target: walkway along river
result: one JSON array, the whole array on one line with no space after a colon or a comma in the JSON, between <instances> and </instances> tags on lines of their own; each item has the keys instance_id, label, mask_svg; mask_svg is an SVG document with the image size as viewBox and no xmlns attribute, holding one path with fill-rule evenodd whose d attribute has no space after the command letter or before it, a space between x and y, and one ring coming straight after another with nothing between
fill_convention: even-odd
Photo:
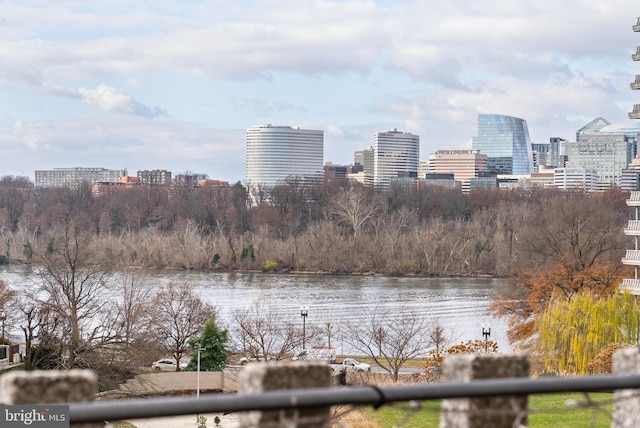
<instances>
[{"instance_id":1,"label":"walkway along river","mask_svg":"<svg viewBox=\"0 0 640 428\"><path fill-rule=\"evenodd\" d=\"M425 315L430 319L439 321L447 334L453 337L455 343L482 338L482 324L491 326L491 339L497 341L500 353L511 350L506 338L507 320L495 319L486 313L493 295L508 286L504 280L488 278L437 278L321 275L301 274L223 273L172 271L137 271L149 285L157 285L172 281L178 283L186 281L194 286L205 301L218 307L223 320L230 321L231 315L236 308L246 308L259 301L272 305L281 314L301 323L300 308L303 304L308 307L307 326L323 327L327 321L337 326L341 320L361 318L372 310L385 310L396 312L402 309ZM0 266L0 278L14 288L31 287L40 280L30 267L21 265ZM339 353L350 352L346 345L337 334L331 341Z\"/></svg>"}]
</instances>

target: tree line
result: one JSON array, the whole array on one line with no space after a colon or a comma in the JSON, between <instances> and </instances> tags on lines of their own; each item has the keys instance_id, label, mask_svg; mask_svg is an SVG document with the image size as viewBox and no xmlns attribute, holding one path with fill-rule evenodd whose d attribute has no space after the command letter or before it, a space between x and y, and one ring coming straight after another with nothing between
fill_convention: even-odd
<instances>
[{"instance_id":1,"label":"tree line","mask_svg":"<svg viewBox=\"0 0 640 428\"><path fill-rule=\"evenodd\" d=\"M312 184L292 179L272 188L246 188L239 183L226 187L173 187L151 186L112 191L94 198L87 183L75 188L34 189L26 178L3 177L0 181L0 252L5 260L30 262L35 251L46 249L50 232L73 220L75 227L90 234L111 264L123 268L135 267L193 269L300 271L334 273L376 273L389 275L466 276L485 275L508 277L530 268L553 256L543 253L561 250L552 241L561 237L554 229L563 229L582 216L592 216L604 230L601 234L618 248L603 256L617 261L622 257L622 231L629 214L624 202L628 194L615 189L602 193L565 192L551 189L500 189L476 190L466 194L458 190L432 186L395 185L386 193L345 180L333 180Z\"/></svg>"}]
</instances>

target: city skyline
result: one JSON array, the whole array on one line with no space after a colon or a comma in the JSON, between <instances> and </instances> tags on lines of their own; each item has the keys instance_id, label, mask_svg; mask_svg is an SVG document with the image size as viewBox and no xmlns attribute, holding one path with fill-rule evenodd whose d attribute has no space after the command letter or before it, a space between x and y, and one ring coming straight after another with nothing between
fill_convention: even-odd
<instances>
[{"instance_id":1,"label":"city skyline","mask_svg":"<svg viewBox=\"0 0 640 428\"><path fill-rule=\"evenodd\" d=\"M395 128L420 136L420 161L439 149L468 149L476 132L478 114L502 114L526 119L533 143L547 143L552 136L573 140L576 131L596 117L622 123L639 98L628 86L640 72L630 58L640 40L631 28L640 14L640 8L630 0L545 2L465 1L437 4L415 1L294 1L134 2L130 0L94 1L63 0L50 2L29 0L3 3L0 18L0 175L33 176L36 170L70 167L102 167L112 169L189 171L206 173L212 178L233 182L245 181L246 131L252 126L269 124L324 130L324 160L340 164L352 164L354 152L372 145L375 133Z\"/></svg>"}]
</instances>

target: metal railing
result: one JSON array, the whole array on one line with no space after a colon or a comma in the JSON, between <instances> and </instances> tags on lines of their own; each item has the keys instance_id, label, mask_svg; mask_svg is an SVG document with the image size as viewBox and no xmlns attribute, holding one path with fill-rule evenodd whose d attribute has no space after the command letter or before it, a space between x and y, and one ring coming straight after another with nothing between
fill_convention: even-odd
<instances>
[{"instance_id":1,"label":"metal railing","mask_svg":"<svg viewBox=\"0 0 640 428\"><path fill-rule=\"evenodd\" d=\"M533 379L525 378L492 379L467 382L418 384L386 387L366 386L303 389L271 391L259 394L206 394L199 397L179 397L125 400L70 404L70 423L78 423L112 421L208 413L229 413L246 411L313 408L340 405L367 405L375 408L395 402L498 396L517 396L552 393L610 391L624 389L640 389L640 375L600 375L569 378L554 377Z\"/></svg>"}]
</instances>

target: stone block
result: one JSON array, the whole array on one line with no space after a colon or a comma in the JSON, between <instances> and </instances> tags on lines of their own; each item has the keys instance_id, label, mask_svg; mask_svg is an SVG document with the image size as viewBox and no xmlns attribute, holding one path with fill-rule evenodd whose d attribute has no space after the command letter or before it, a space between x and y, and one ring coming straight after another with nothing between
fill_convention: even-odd
<instances>
[{"instance_id":1,"label":"stone block","mask_svg":"<svg viewBox=\"0 0 640 428\"><path fill-rule=\"evenodd\" d=\"M0 403L8 405L53 404L63 404L73 402L86 402L94 400L98 389L98 380L96 374L90 370L71 370L67 371L49 370L43 371L12 371L0 376ZM86 428L103 427L104 423L94 424L71 424L75 428Z\"/></svg>"},{"instance_id":2,"label":"stone block","mask_svg":"<svg viewBox=\"0 0 640 428\"><path fill-rule=\"evenodd\" d=\"M614 404L612 428L631 428L640 426L640 390L636 389L624 389L614 391ZM613 374L640 374L640 351L637 347L620 349L613 354Z\"/></svg>"},{"instance_id":3,"label":"stone block","mask_svg":"<svg viewBox=\"0 0 640 428\"><path fill-rule=\"evenodd\" d=\"M281 390L331 387L331 368L324 362L272 362L248 364L238 375L238 394L259 394L270 391ZM242 412L238 414L239 428L249 428L269 426L294 426L302 428L317 428L329 426L330 415L330 407L286 410Z\"/></svg>"},{"instance_id":4,"label":"stone block","mask_svg":"<svg viewBox=\"0 0 640 428\"><path fill-rule=\"evenodd\" d=\"M502 427L509 428L527 425L528 396L509 396L507 397L486 397L478 398L446 399L442 401L440 428L483 428L487 427L498 428ZM508 355L492 354L463 354L446 357L442 365L442 382L466 382L483 379L528 377L530 366L528 356L521 354Z\"/></svg>"}]
</instances>

